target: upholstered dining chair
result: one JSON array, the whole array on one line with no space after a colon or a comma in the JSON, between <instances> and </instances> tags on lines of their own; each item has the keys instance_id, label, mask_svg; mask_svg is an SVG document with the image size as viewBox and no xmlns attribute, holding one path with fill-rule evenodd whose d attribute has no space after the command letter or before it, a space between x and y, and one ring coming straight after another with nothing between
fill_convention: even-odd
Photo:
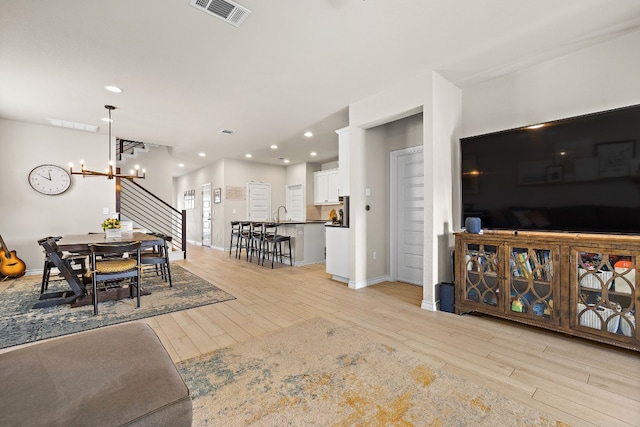
<instances>
[{"instance_id":1,"label":"upholstered dining chair","mask_svg":"<svg viewBox=\"0 0 640 427\"><path fill-rule=\"evenodd\" d=\"M157 245L148 251L144 250L141 253L141 263L143 267L146 265L150 265L155 267L155 274L160 275L165 282L168 282L170 287L172 287L172 282L169 255L169 247L172 237L159 233L148 233L161 238L163 242L161 245Z\"/></svg>"},{"instance_id":2,"label":"upholstered dining chair","mask_svg":"<svg viewBox=\"0 0 640 427\"><path fill-rule=\"evenodd\" d=\"M137 307L140 307L141 283L140 277L141 257L140 247L141 243L138 241L129 243L99 243L89 245L91 264L92 286L94 310L94 315L98 315L98 283L104 283L129 279L129 287L130 297L133 297L133 285L136 289ZM113 255L119 256L119 258L108 258Z\"/></svg>"}]
</instances>

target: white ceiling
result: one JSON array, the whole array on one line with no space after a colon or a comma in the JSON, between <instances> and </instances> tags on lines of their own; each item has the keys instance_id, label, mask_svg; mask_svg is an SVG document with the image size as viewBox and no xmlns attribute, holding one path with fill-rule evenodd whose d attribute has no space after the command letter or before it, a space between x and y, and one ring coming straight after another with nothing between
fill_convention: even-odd
<instances>
[{"instance_id":1,"label":"white ceiling","mask_svg":"<svg viewBox=\"0 0 640 427\"><path fill-rule=\"evenodd\" d=\"M348 105L393 85L396 81L433 69L462 87L640 29L640 2L636 0L277 0L236 0L252 12L239 29L190 6L188 0L21 0L0 0L0 118L47 125L47 117L101 126L100 133L108 131L101 118L106 116L105 104L115 105L113 131L116 137L170 146L175 162L173 176L184 174L222 157L244 159L245 153L253 153L252 161L282 164L278 157L290 158L292 164L304 161L325 162L337 157L337 136L333 131L348 124ZM103 87L110 84L124 88L123 94L111 94ZM316 135L309 140L301 135L309 129ZM222 129L235 130L235 135L220 135ZM279 146L277 152L268 148L272 143ZM318 157L311 158L309 152L318 151Z\"/></svg>"}]
</instances>

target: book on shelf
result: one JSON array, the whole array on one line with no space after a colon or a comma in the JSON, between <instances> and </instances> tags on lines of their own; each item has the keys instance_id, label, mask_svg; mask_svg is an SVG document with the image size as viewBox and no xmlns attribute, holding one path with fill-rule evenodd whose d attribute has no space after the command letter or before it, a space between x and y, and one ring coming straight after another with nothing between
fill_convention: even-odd
<instances>
[{"instance_id":1,"label":"book on shelf","mask_svg":"<svg viewBox=\"0 0 640 427\"><path fill-rule=\"evenodd\" d=\"M541 250L537 249L532 251L533 256L528 252L512 250L512 258L510 261L510 265L515 277L522 277L527 279L531 278L542 281L550 281L552 276L552 270L551 263L549 263L550 254L550 250Z\"/></svg>"}]
</instances>

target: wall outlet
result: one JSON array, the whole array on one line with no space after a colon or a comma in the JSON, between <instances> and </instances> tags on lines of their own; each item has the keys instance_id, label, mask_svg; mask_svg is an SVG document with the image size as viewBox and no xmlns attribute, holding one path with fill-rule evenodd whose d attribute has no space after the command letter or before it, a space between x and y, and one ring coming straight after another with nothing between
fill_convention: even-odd
<instances>
[{"instance_id":1,"label":"wall outlet","mask_svg":"<svg viewBox=\"0 0 640 427\"><path fill-rule=\"evenodd\" d=\"M110 208L106 207L104 208L103 209L103 214L108 215L109 213L109 209Z\"/></svg>"},{"instance_id":2,"label":"wall outlet","mask_svg":"<svg viewBox=\"0 0 640 427\"><path fill-rule=\"evenodd\" d=\"M372 255L374 261L375 260L377 259L377 253L375 250Z\"/></svg>"}]
</instances>

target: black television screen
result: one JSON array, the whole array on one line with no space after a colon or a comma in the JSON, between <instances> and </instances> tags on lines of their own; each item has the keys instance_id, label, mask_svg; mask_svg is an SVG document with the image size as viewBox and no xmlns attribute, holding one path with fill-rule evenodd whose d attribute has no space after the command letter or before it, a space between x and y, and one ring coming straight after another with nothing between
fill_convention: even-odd
<instances>
[{"instance_id":1,"label":"black television screen","mask_svg":"<svg viewBox=\"0 0 640 427\"><path fill-rule=\"evenodd\" d=\"M640 109L640 105L545 123L540 127L526 127L461 139L463 225L467 217L481 217L483 228L518 230L532 229L543 230L640 234Z\"/></svg>"}]
</instances>

